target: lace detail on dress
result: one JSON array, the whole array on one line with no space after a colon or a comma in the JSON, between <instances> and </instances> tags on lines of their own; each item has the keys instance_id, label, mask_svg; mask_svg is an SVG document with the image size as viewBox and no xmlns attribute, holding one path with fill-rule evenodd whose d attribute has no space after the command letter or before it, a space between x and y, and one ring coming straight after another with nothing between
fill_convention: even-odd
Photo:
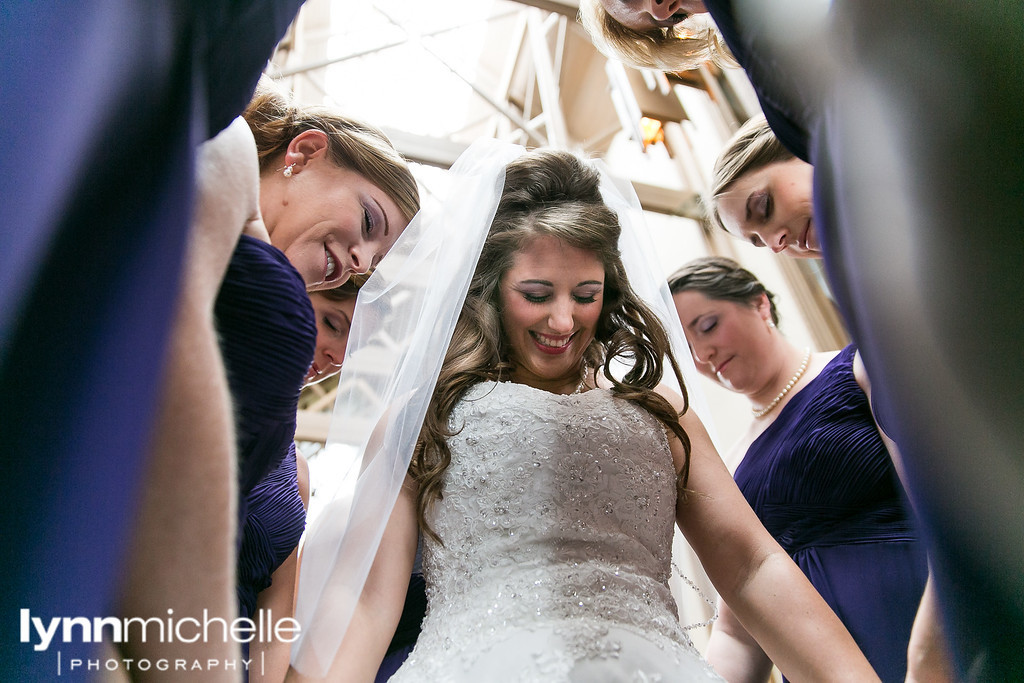
<instances>
[{"instance_id":1,"label":"lace detail on dress","mask_svg":"<svg viewBox=\"0 0 1024 683\"><path fill-rule=\"evenodd\" d=\"M517 384L488 382L475 386L452 412L450 426L460 432L449 441L453 459L445 475L444 498L429 510L429 522L443 541L443 546L424 538L423 566L429 604L420 639L395 680L471 680L484 672L503 681L633 680L640 681L680 680L677 675L663 676L690 661L684 680L705 680L712 675L681 626L668 584L676 500L675 470L663 426L650 414L602 389L564 397ZM618 674L606 679L602 673L612 661Z\"/></svg>"}]
</instances>

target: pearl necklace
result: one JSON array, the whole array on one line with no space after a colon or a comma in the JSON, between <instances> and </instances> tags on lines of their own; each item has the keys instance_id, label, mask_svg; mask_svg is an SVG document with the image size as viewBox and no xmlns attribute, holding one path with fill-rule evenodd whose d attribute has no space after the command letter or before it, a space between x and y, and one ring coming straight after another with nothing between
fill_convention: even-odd
<instances>
[{"instance_id":1,"label":"pearl necklace","mask_svg":"<svg viewBox=\"0 0 1024 683\"><path fill-rule=\"evenodd\" d=\"M767 406L761 409L751 408L754 418L761 418L773 410L778 404L789 392L802 376L807 368L811 352L810 347L806 347L801 364L795 373L782 390Z\"/></svg>"},{"instance_id":2,"label":"pearl necklace","mask_svg":"<svg viewBox=\"0 0 1024 683\"><path fill-rule=\"evenodd\" d=\"M570 395L578 395L582 393L586 382L587 371L587 367L585 364L582 369L580 382L575 389Z\"/></svg>"}]
</instances>

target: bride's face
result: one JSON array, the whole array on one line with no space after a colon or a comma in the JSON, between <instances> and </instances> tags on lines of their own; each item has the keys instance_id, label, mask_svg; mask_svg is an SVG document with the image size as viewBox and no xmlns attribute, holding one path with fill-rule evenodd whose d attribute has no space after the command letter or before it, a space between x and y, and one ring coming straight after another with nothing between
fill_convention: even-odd
<instances>
[{"instance_id":1,"label":"bride's face","mask_svg":"<svg viewBox=\"0 0 1024 683\"><path fill-rule=\"evenodd\" d=\"M580 378L584 353L593 339L603 305L604 267L594 252L573 247L554 237L542 236L534 239L515 254L513 265L505 274L500 284L500 297L502 321L514 364L513 380L550 391L575 388Z\"/></svg>"}]
</instances>

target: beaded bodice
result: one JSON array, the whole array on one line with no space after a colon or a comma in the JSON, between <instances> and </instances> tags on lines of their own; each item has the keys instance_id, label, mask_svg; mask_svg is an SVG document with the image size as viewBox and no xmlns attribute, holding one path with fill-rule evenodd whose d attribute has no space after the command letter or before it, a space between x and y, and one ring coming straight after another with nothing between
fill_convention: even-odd
<instances>
[{"instance_id":1,"label":"beaded bodice","mask_svg":"<svg viewBox=\"0 0 1024 683\"><path fill-rule=\"evenodd\" d=\"M577 661L620 657L621 641L613 634L628 630L668 651L694 649L678 621L676 606L668 587L676 500L675 469L663 426L645 411L601 388L577 395L556 395L521 384L484 382L472 388L452 412L449 426L458 433L448 441L453 458L445 474L442 499L431 507L427 519L444 544L424 538L423 566L429 604L419 643L408 664L419 673L412 680L450 680L436 673L456 660L469 667L475 658L513 632L551 628L565 645L519 662L517 674L501 680L569 680L557 674L570 670Z\"/></svg>"}]
</instances>

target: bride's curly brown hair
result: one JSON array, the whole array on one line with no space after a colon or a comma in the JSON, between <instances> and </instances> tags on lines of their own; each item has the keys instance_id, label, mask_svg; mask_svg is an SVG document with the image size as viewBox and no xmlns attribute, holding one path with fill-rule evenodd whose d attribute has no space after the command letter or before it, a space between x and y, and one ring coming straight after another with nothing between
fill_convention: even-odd
<instances>
[{"instance_id":1,"label":"bride's curly brown hair","mask_svg":"<svg viewBox=\"0 0 1024 683\"><path fill-rule=\"evenodd\" d=\"M480 382L508 380L511 369L507 338L501 322L499 290L502 278L511 267L517 252L538 236L553 236L573 247L594 252L605 267L604 303L592 342L584 355L587 366L596 374L601 369L616 396L632 402L658 418L683 444L687 459L677 478L680 491L686 485L691 444L671 403L654 391L663 377L663 359L667 358L682 391L685 412L688 402L680 370L671 353L668 334L652 310L630 288L617 244L621 230L617 215L605 205L599 192L599 173L570 152L535 149L507 165L503 191L450 343L410 466L410 474L418 484L418 519L421 529L434 540L441 541L425 519L429 505L443 496L443 475L452 458L447 441L462 427L448 425L452 410L469 388ZM612 375L611 364L616 357L632 367L621 380Z\"/></svg>"}]
</instances>

